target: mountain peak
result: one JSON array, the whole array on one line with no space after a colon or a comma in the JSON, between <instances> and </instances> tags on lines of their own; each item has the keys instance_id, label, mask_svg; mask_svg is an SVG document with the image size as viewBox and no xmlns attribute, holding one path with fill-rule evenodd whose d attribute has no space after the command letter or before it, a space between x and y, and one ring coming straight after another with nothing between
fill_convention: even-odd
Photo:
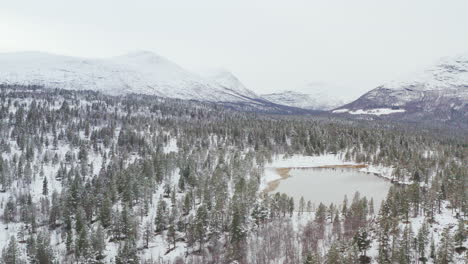
<instances>
[{"instance_id":1,"label":"mountain peak","mask_svg":"<svg viewBox=\"0 0 468 264\"><path fill-rule=\"evenodd\" d=\"M404 78L384 84L368 92L356 100L333 111L332 113L358 115L380 115L395 119L413 121L411 122L429 120L432 122L438 120L458 126L466 125L468 118L468 56L457 56L453 57L443 58L433 65L414 74L409 74Z\"/></svg>"},{"instance_id":2,"label":"mountain peak","mask_svg":"<svg viewBox=\"0 0 468 264\"><path fill-rule=\"evenodd\" d=\"M151 51L143 50L136 50L138 51L133 51L120 56L115 57L115 59L121 60L129 62L134 61L132 62L143 63L172 63L166 58L155 53Z\"/></svg>"},{"instance_id":3,"label":"mountain peak","mask_svg":"<svg viewBox=\"0 0 468 264\"><path fill-rule=\"evenodd\" d=\"M122 94L133 93L192 100L219 102L245 102L250 103L254 97L257 98L253 92L249 90L232 74L223 74L224 78L214 80L201 77L150 51L135 51L116 57L96 59L64 56L39 52L0 53L0 84L39 85L48 88L57 88L73 90L94 90L109 94Z\"/></svg>"},{"instance_id":4,"label":"mountain peak","mask_svg":"<svg viewBox=\"0 0 468 264\"><path fill-rule=\"evenodd\" d=\"M151 51L147 50L136 50L129 52L123 55L123 56L128 57L154 57L154 56L158 57L159 56L155 53Z\"/></svg>"},{"instance_id":5,"label":"mountain peak","mask_svg":"<svg viewBox=\"0 0 468 264\"><path fill-rule=\"evenodd\" d=\"M433 90L441 90L468 85L468 55L459 55L457 56L441 58L431 66L405 76L397 80L391 81L383 85L383 88L399 90L402 89L409 88L422 91Z\"/></svg>"},{"instance_id":6,"label":"mountain peak","mask_svg":"<svg viewBox=\"0 0 468 264\"><path fill-rule=\"evenodd\" d=\"M258 98L258 95L253 92L245 87L245 86L233 73L226 69L222 68L206 70L201 74L210 80L216 83L227 90L227 92L233 93L250 97L251 98Z\"/></svg>"}]
</instances>

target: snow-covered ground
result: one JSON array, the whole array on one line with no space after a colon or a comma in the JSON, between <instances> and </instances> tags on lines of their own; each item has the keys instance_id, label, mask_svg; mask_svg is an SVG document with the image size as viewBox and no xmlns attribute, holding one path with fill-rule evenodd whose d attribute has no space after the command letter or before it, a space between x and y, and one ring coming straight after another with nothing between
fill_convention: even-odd
<instances>
[{"instance_id":1,"label":"snow-covered ground","mask_svg":"<svg viewBox=\"0 0 468 264\"><path fill-rule=\"evenodd\" d=\"M389 180L393 180L393 178L392 174L394 169L390 167L379 166L373 165L368 165L367 167L361 168L360 167L359 171L368 173L372 173ZM410 182L403 181L398 183L405 184L406 184Z\"/></svg>"},{"instance_id":2,"label":"snow-covered ground","mask_svg":"<svg viewBox=\"0 0 468 264\"><path fill-rule=\"evenodd\" d=\"M164 146L163 152L166 154L173 152L178 152L177 139L173 138L171 138L166 146Z\"/></svg>"},{"instance_id":3,"label":"snow-covered ground","mask_svg":"<svg viewBox=\"0 0 468 264\"><path fill-rule=\"evenodd\" d=\"M369 109L365 110L359 109L360 110L351 111L348 113L355 115L363 114L368 115L378 115L376 116L392 114L397 113L401 113L407 111L404 109L399 109L381 108L377 108L375 109Z\"/></svg>"},{"instance_id":4,"label":"snow-covered ground","mask_svg":"<svg viewBox=\"0 0 468 264\"><path fill-rule=\"evenodd\" d=\"M349 109L343 108L345 109L341 109L333 110L332 113L345 113L349 111Z\"/></svg>"},{"instance_id":5,"label":"snow-covered ground","mask_svg":"<svg viewBox=\"0 0 468 264\"><path fill-rule=\"evenodd\" d=\"M324 166L345 165L358 165L354 162L345 161L340 157L343 155L337 154L328 154L317 156L312 156L296 155L288 156L281 154L273 157L272 162L265 165L265 169L260 186L260 189L263 190L267 187L269 182L281 179L281 177L278 173L276 169L281 168L293 168L316 167Z\"/></svg>"},{"instance_id":6,"label":"snow-covered ground","mask_svg":"<svg viewBox=\"0 0 468 264\"><path fill-rule=\"evenodd\" d=\"M406 226L411 227L413 234L417 235L417 233L420 229L424 222L429 223L429 238L433 237L435 244L438 245L441 239L443 229L449 227L452 238L456 231L458 222L454 212L448 207L448 202L444 201L441 206L441 214L434 214L434 221L430 222L428 218L422 215L415 217L410 218L408 223L400 223L399 225L401 230L404 230ZM374 240L368 253L372 258L372 263L377 263L376 259L378 255L378 244L376 240ZM467 260L464 258L464 254L458 255L460 254L455 253L453 263L458 264L466 264ZM433 259L429 258L426 263L429 264L434 263ZM426 258L429 254L429 245L426 250ZM468 248L468 240L466 240L463 245ZM416 258L414 255L412 258Z\"/></svg>"},{"instance_id":7,"label":"snow-covered ground","mask_svg":"<svg viewBox=\"0 0 468 264\"><path fill-rule=\"evenodd\" d=\"M272 162L265 165L265 168L288 168L292 167L296 168L303 167L314 167L334 165L355 165L358 163L346 161L342 159L340 154L328 154L317 156L310 156L298 155L286 156L281 154L274 157Z\"/></svg>"},{"instance_id":8,"label":"snow-covered ground","mask_svg":"<svg viewBox=\"0 0 468 264\"><path fill-rule=\"evenodd\" d=\"M349 111L349 109L338 109L331 112L335 113L348 113L354 115L376 115L376 116L393 114L396 113L402 113L406 111L405 109L399 109L381 108L377 108L373 109L364 109L366 110L360 109L352 111Z\"/></svg>"}]
</instances>

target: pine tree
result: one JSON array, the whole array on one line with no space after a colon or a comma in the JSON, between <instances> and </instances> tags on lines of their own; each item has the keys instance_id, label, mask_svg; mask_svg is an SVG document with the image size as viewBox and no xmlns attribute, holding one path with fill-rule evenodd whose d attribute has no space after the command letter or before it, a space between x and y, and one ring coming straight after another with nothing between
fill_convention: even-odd
<instances>
[{"instance_id":1,"label":"pine tree","mask_svg":"<svg viewBox=\"0 0 468 264\"><path fill-rule=\"evenodd\" d=\"M42 194L46 196L47 194L48 196L48 184L47 177L44 177L43 182L42 190Z\"/></svg>"},{"instance_id":2,"label":"pine tree","mask_svg":"<svg viewBox=\"0 0 468 264\"><path fill-rule=\"evenodd\" d=\"M288 207L288 211L290 216L292 216L294 211L294 201L293 197L291 197L289 198Z\"/></svg>"},{"instance_id":3,"label":"pine tree","mask_svg":"<svg viewBox=\"0 0 468 264\"><path fill-rule=\"evenodd\" d=\"M397 261L400 263L405 264L409 264L411 260L412 255L411 257L412 248L411 246L413 242L413 234L411 224L407 224L402 232L400 237L394 236L392 250L392 259Z\"/></svg>"},{"instance_id":4,"label":"pine tree","mask_svg":"<svg viewBox=\"0 0 468 264\"><path fill-rule=\"evenodd\" d=\"M329 249L326 256L326 263L329 264L338 264L343 263L341 258L341 254L337 247L336 243L333 243Z\"/></svg>"},{"instance_id":5,"label":"pine tree","mask_svg":"<svg viewBox=\"0 0 468 264\"><path fill-rule=\"evenodd\" d=\"M313 253L309 254L307 254L304 259L304 264L320 264L320 261L317 255Z\"/></svg>"},{"instance_id":6,"label":"pine tree","mask_svg":"<svg viewBox=\"0 0 468 264\"><path fill-rule=\"evenodd\" d=\"M67 253L70 253L72 251L73 247L73 233L71 229L68 229L66 233L66 249Z\"/></svg>"},{"instance_id":7,"label":"pine tree","mask_svg":"<svg viewBox=\"0 0 468 264\"><path fill-rule=\"evenodd\" d=\"M79 207L79 208L76 214L75 229L78 234L79 234L86 224L86 220L84 211L82 207Z\"/></svg>"},{"instance_id":8,"label":"pine tree","mask_svg":"<svg viewBox=\"0 0 468 264\"><path fill-rule=\"evenodd\" d=\"M340 240L342 236L342 232L341 223L339 218L339 214L335 214L335 217L333 221L332 230L332 234L335 235L338 240Z\"/></svg>"},{"instance_id":9,"label":"pine tree","mask_svg":"<svg viewBox=\"0 0 468 264\"><path fill-rule=\"evenodd\" d=\"M348 207L348 199L346 195L345 194L342 206L342 208L341 212L343 216L346 216L347 215Z\"/></svg>"},{"instance_id":10,"label":"pine tree","mask_svg":"<svg viewBox=\"0 0 468 264\"><path fill-rule=\"evenodd\" d=\"M165 230L166 229L167 219L166 214L167 216L166 203L162 198L158 203L156 215L155 220L155 224L156 228L155 231L157 232L161 232Z\"/></svg>"},{"instance_id":11,"label":"pine tree","mask_svg":"<svg viewBox=\"0 0 468 264\"><path fill-rule=\"evenodd\" d=\"M183 210L184 215L186 215L190 212L192 204L191 199L189 194L185 195L184 201Z\"/></svg>"},{"instance_id":12,"label":"pine tree","mask_svg":"<svg viewBox=\"0 0 468 264\"><path fill-rule=\"evenodd\" d=\"M385 226L379 231L378 238L378 256L377 260L379 264L389 264L390 262L390 254L389 243L390 239L389 234L389 229Z\"/></svg>"},{"instance_id":13,"label":"pine tree","mask_svg":"<svg viewBox=\"0 0 468 264\"><path fill-rule=\"evenodd\" d=\"M124 205L122 209L120 222L121 224L121 234L123 234L127 240L129 238L135 239L136 237L137 229L136 231L137 226L136 225L133 217L132 210L126 205Z\"/></svg>"},{"instance_id":14,"label":"pine tree","mask_svg":"<svg viewBox=\"0 0 468 264\"><path fill-rule=\"evenodd\" d=\"M369 215L374 215L374 201L372 197L369 202Z\"/></svg>"},{"instance_id":15,"label":"pine tree","mask_svg":"<svg viewBox=\"0 0 468 264\"><path fill-rule=\"evenodd\" d=\"M135 242L133 239L127 239L129 240L125 240L124 244L119 249L118 255L116 256L115 261L116 264L139 264L140 262L137 252L137 250Z\"/></svg>"},{"instance_id":16,"label":"pine tree","mask_svg":"<svg viewBox=\"0 0 468 264\"><path fill-rule=\"evenodd\" d=\"M86 259L89 255L89 241L87 228L85 225L80 231L78 234L78 236L75 243L75 254L77 257L81 257L84 259Z\"/></svg>"},{"instance_id":17,"label":"pine tree","mask_svg":"<svg viewBox=\"0 0 468 264\"><path fill-rule=\"evenodd\" d=\"M436 251L435 242L433 236L434 235L431 235L430 250L430 256L433 260L434 259L436 258Z\"/></svg>"},{"instance_id":18,"label":"pine tree","mask_svg":"<svg viewBox=\"0 0 468 264\"><path fill-rule=\"evenodd\" d=\"M169 246L169 250L170 249L170 245L172 242L172 247L175 248L176 246L176 231L174 225L171 225L168 227L167 238Z\"/></svg>"},{"instance_id":19,"label":"pine tree","mask_svg":"<svg viewBox=\"0 0 468 264\"><path fill-rule=\"evenodd\" d=\"M19 249L18 244L14 236L12 236L9 241L8 245L3 249L2 254L2 259L1 263L10 264L22 264L27 262L21 259L21 253Z\"/></svg>"},{"instance_id":20,"label":"pine tree","mask_svg":"<svg viewBox=\"0 0 468 264\"><path fill-rule=\"evenodd\" d=\"M452 263L453 258L454 254L454 249L453 240L450 234L450 232L449 228L445 228L442 233L442 234L437 253L437 263L440 264L447 264Z\"/></svg>"},{"instance_id":21,"label":"pine tree","mask_svg":"<svg viewBox=\"0 0 468 264\"><path fill-rule=\"evenodd\" d=\"M318 224L319 230L319 238L323 238L325 233L326 215L326 207L324 204L320 203L318 207L315 215L315 219L314 221Z\"/></svg>"},{"instance_id":22,"label":"pine tree","mask_svg":"<svg viewBox=\"0 0 468 264\"><path fill-rule=\"evenodd\" d=\"M149 221L147 222L146 222L144 227L143 234L143 238L145 245L144 243L145 248L148 248L149 246L149 242L150 242L154 232L152 223Z\"/></svg>"},{"instance_id":23,"label":"pine tree","mask_svg":"<svg viewBox=\"0 0 468 264\"><path fill-rule=\"evenodd\" d=\"M459 220L457 229L454 236L454 241L456 246L458 247L462 247L463 245L463 243L466 239L466 237L465 222L463 218L460 218Z\"/></svg>"},{"instance_id":24,"label":"pine tree","mask_svg":"<svg viewBox=\"0 0 468 264\"><path fill-rule=\"evenodd\" d=\"M311 211L312 213L312 204L310 200L307 202L306 211L310 213Z\"/></svg>"},{"instance_id":25,"label":"pine tree","mask_svg":"<svg viewBox=\"0 0 468 264\"><path fill-rule=\"evenodd\" d=\"M194 230L196 238L198 241L200 246L200 250L201 250L204 240L206 233L206 229L208 226L208 221L207 223L208 217L207 212L203 204L198 208L195 220L195 227L194 225L195 230Z\"/></svg>"},{"instance_id":26,"label":"pine tree","mask_svg":"<svg viewBox=\"0 0 468 264\"><path fill-rule=\"evenodd\" d=\"M13 197L9 197L5 207L3 217L5 224L7 224L14 220L16 213L16 207L14 202Z\"/></svg>"},{"instance_id":27,"label":"pine tree","mask_svg":"<svg viewBox=\"0 0 468 264\"><path fill-rule=\"evenodd\" d=\"M111 223L112 209L111 202L107 195L106 195L103 200L101 205L99 215L102 226L105 228L109 227Z\"/></svg>"},{"instance_id":28,"label":"pine tree","mask_svg":"<svg viewBox=\"0 0 468 264\"><path fill-rule=\"evenodd\" d=\"M34 258L37 263L54 263L55 258L50 244L50 239L48 234L46 233L39 233L36 240L36 245L35 254Z\"/></svg>"},{"instance_id":29,"label":"pine tree","mask_svg":"<svg viewBox=\"0 0 468 264\"><path fill-rule=\"evenodd\" d=\"M105 257L103 254L106 247L105 235L103 229L101 225L98 225L97 230L93 232L91 240L92 242L92 249L94 250L95 254L95 259L100 260L104 258Z\"/></svg>"},{"instance_id":30,"label":"pine tree","mask_svg":"<svg viewBox=\"0 0 468 264\"><path fill-rule=\"evenodd\" d=\"M49 215L49 224L52 228L56 228L56 223L57 221L61 216L62 209L61 206L58 192L55 190L53 191L51 202L52 200L52 202Z\"/></svg>"},{"instance_id":31,"label":"pine tree","mask_svg":"<svg viewBox=\"0 0 468 264\"><path fill-rule=\"evenodd\" d=\"M320 224L321 224L325 223L326 217L326 208L324 204L320 203L316 212L315 219L315 221Z\"/></svg>"},{"instance_id":32,"label":"pine tree","mask_svg":"<svg viewBox=\"0 0 468 264\"><path fill-rule=\"evenodd\" d=\"M425 254L428 242L429 242L429 230L428 226L426 222L424 222L418 232L417 237L417 247L420 259L424 261L426 260Z\"/></svg>"},{"instance_id":33,"label":"pine tree","mask_svg":"<svg viewBox=\"0 0 468 264\"><path fill-rule=\"evenodd\" d=\"M301 196L299 203L298 214L301 215L302 215L305 209L305 201L303 196Z\"/></svg>"},{"instance_id":34,"label":"pine tree","mask_svg":"<svg viewBox=\"0 0 468 264\"><path fill-rule=\"evenodd\" d=\"M366 253L367 251L370 247L371 241L369 236L366 230L364 229L362 229L357 232L354 237L354 242L357 246L362 256L366 257Z\"/></svg>"}]
</instances>

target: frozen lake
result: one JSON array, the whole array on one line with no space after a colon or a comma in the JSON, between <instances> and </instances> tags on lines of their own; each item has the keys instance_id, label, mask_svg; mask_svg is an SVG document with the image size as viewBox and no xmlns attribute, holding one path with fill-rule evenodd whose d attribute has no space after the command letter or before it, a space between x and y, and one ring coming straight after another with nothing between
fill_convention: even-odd
<instances>
[{"instance_id":1,"label":"frozen lake","mask_svg":"<svg viewBox=\"0 0 468 264\"><path fill-rule=\"evenodd\" d=\"M354 168L307 168L305 169L291 169L289 172L290 177L280 181L278 187L273 192L279 192L284 193L295 198L296 207L301 196L303 196L306 202L310 200L313 204L317 205L321 202L328 206L332 202L336 205L342 203L346 194L350 203L356 191L360 191L361 197L366 196L368 200L374 198L374 204L376 211L380 206L381 201L385 198L392 183L375 175L362 172Z\"/></svg>"}]
</instances>

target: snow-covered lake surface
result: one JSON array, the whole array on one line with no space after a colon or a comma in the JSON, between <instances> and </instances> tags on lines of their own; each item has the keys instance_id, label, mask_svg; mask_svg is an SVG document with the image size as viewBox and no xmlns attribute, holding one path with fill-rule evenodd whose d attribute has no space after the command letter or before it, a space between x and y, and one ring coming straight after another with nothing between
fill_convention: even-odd
<instances>
[{"instance_id":1,"label":"snow-covered lake surface","mask_svg":"<svg viewBox=\"0 0 468 264\"><path fill-rule=\"evenodd\" d=\"M331 203L337 204L341 204L345 195L348 197L348 206L351 202L356 191L360 191L361 197L365 196L370 200L371 196L374 200L374 208L378 210L380 203L386 196L391 184L389 181L371 174L362 172L355 168L303 168L299 169L292 169L288 172L291 177L280 181L279 186L272 192L278 192L285 193L295 198L296 206L302 195L306 201L310 200L313 204L317 205L321 202L327 205Z\"/></svg>"}]
</instances>

